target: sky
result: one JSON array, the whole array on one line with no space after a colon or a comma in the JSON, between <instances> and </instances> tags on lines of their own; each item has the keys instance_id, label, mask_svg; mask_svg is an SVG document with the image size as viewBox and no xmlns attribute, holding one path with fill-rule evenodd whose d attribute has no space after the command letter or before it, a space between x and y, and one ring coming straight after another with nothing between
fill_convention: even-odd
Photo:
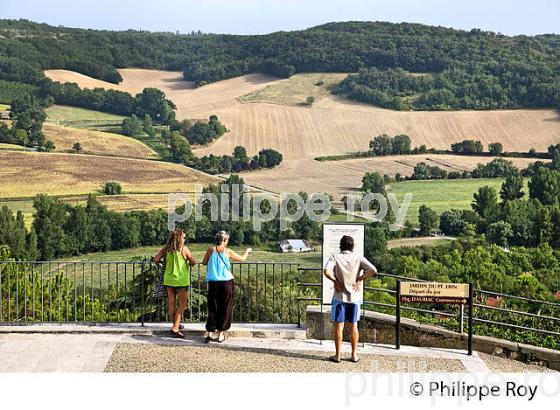
<instances>
[{"instance_id":1,"label":"sky","mask_svg":"<svg viewBox=\"0 0 560 410\"><path fill-rule=\"evenodd\" d=\"M560 1L554 0L379 0L155 0L2 0L0 6L0 19L17 19L22 18L58 26L116 30L137 29L152 31L166 31L186 33L199 30L206 33L261 34L277 31L287 31L303 29L328 22L356 20L365 21L411 22L465 29L477 28L509 35L526 34L560 33Z\"/></svg>"}]
</instances>

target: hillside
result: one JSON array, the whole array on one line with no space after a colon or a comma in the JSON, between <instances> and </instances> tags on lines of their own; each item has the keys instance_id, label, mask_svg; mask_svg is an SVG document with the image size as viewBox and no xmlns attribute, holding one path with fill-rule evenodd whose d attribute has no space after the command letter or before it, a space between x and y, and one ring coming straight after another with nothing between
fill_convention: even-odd
<instances>
[{"instance_id":1,"label":"hillside","mask_svg":"<svg viewBox=\"0 0 560 410\"><path fill-rule=\"evenodd\" d=\"M158 161L118 158L102 156L55 153L41 153L0 151L0 178L3 182L0 186L0 198L31 198L40 193L52 195L75 195L99 192L105 182L114 180L120 182L125 193L147 193L194 192L194 184L208 185L210 183L217 183L219 179L180 165Z\"/></svg>"},{"instance_id":2,"label":"hillside","mask_svg":"<svg viewBox=\"0 0 560 410\"><path fill-rule=\"evenodd\" d=\"M347 81L338 91L355 99L397 109L428 109L432 110L549 107L558 107L560 103L560 50L558 36L507 36L475 29L468 31L406 23L362 22L331 23L300 31L273 33L261 36L205 34L180 35L168 33L98 31L49 26L26 21L0 20L0 34L3 40L0 46L0 79L31 84L41 84L44 69L66 69L116 84L123 80L116 67L154 69L182 72L186 80L203 84L249 74L262 73L286 78L296 73L317 72L331 72L360 73ZM406 73L430 73L430 76L418 77Z\"/></svg>"},{"instance_id":3,"label":"hillside","mask_svg":"<svg viewBox=\"0 0 560 410\"><path fill-rule=\"evenodd\" d=\"M144 144L132 138L120 135L103 132L84 129L80 129L53 124L48 122L43 125L43 131L46 137L55 144L57 152L73 152L73 147L75 143L79 143L82 148L81 154L93 154L129 158L150 159L154 159L158 158L157 153Z\"/></svg>"},{"instance_id":4,"label":"hillside","mask_svg":"<svg viewBox=\"0 0 560 410\"><path fill-rule=\"evenodd\" d=\"M401 112L374 107L317 91L317 101L310 107L295 103L302 95L296 93L302 89L310 90L317 76L307 74L307 84L302 85L302 75L285 80L253 75L217 82L204 87L192 89L176 74L151 70L121 69L122 83L117 86L109 83L102 83L106 88L125 87L136 90L145 87L159 86L177 106L178 118L202 119L216 113L231 132L207 147L194 150L197 156L230 154L237 145L245 146L249 154L253 155L263 148L274 148L284 155L284 163L277 169L249 173L242 175L246 181L257 186L275 191L308 189L339 193L358 186L365 171L378 171L382 173L409 175L416 163L427 159L421 155L404 158L370 158L323 163L313 160L317 156L341 154L367 150L371 139L380 134L396 135L404 133L410 136L413 146L425 145L432 148L449 149L451 144L466 139L480 139L486 148L489 143L500 141L506 151L527 151L531 148L545 152L549 145L560 142L560 116L556 110L506 110L437 112L415 111ZM435 160L446 162L451 169L472 169L480 162L489 161L488 157L468 157L442 156ZM75 73L65 72L63 78L86 87L93 85L89 79ZM515 159L516 165L524 167L533 160ZM48 71L47 75L56 76L61 73Z\"/></svg>"}]
</instances>

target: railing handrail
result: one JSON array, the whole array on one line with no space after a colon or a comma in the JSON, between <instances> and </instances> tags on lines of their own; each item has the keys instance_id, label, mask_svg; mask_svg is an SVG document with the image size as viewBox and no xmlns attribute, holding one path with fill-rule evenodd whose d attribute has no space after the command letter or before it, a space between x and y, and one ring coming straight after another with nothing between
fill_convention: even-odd
<instances>
[{"instance_id":1,"label":"railing handrail","mask_svg":"<svg viewBox=\"0 0 560 410\"><path fill-rule=\"evenodd\" d=\"M560 336L560 332L553 331L518 325L500 321L495 321L473 316L473 320L477 322L498 325L515 329L533 331L543 334ZM500 308L479 304L475 304L476 308L505 312L515 315L526 316L534 319L549 320L552 322L560 322L560 318L509 309ZM431 314L436 314L451 317L456 317L456 314L443 311L436 310L431 311L429 310L411 306L401 307L406 310ZM511 295L500 293L503 297L509 297L513 299L520 299L525 301L560 307L560 304L547 301L537 300ZM429 282L429 281L381 272L373 276L389 277L421 282ZM363 300L363 304L368 305L381 306L396 309L395 305L380 302ZM375 288L364 285L364 290L370 290L392 294L397 293L391 289ZM297 282L302 286L313 287L318 286L322 286L322 283L309 283ZM310 271L322 272L322 268L311 268L301 269L300 267L299 271L311 272ZM496 294L496 293L479 289L474 289L474 291L483 294ZM459 312L460 320L464 317L462 312ZM322 298L315 299L322 304ZM304 301L310 299L300 299Z\"/></svg>"},{"instance_id":2,"label":"railing handrail","mask_svg":"<svg viewBox=\"0 0 560 410\"><path fill-rule=\"evenodd\" d=\"M553 306L560 308L560 303L557 303L544 300L532 299L520 296L502 293L476 288L475 287L474 292L485 294L494 295L510 298L526 301L528 302L545 304ZM374 278L379 276L384 277L389 277L397 279L402 279L415 282L430 282L430 281L422 279L392 274L383 272L379 272L371 278ZM299 270L312 271L322 271L322 268L309 268L301 269Z\"/></svg>"}]
</instances>

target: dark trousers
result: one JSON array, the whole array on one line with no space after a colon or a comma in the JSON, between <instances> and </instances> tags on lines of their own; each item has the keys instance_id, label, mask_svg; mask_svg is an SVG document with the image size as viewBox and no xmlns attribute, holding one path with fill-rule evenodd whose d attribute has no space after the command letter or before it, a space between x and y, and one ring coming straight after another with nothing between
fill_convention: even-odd
<instances>
[{"instance_id":1,"label":"dark trousers","mask_svg":"<svg viewBox=\"0 0 560 410\"><path fill-rule=\"evenodd\" d=\"M207 303L208 311L206 329L208 332L219 331L223 331L227 330L231 327L233 311L233 305L234 285L233 279L228 281L208 281L208 288Z\"/></svg>"}]
</instances>

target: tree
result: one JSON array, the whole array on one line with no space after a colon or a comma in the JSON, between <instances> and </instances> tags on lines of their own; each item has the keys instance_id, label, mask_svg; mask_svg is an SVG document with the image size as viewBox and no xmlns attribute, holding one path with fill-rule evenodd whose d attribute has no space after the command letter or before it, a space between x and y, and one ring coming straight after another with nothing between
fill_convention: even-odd
<instances>
[{"instance_id":1,"label":"tree","mask_svg":"<svg viewBox=\"0 0 560 410\"><path fill-rule=\"evenodd\" d=\"M531 198L538 199L542 204L549 205L556 205L559 203L560 195L560 171L551 170L545 167L539 167L529 181L529 197Z\"/></svg>"},{"instance_id":2,"label":"tree","mask_svg":"<svg viewBox=\"0 0 560 410\"><path fill-rule=\"evenodd\" d=\"M247 160L247 152L244 146L236 146L234 149L233 155L235 159L242 160Z\"/></svg>"},{"instance_id":3,"label":"tree","mask_svg":"<svg viewBox=\"0 0 560 410\"><path fill-rule=\"evenodd\" d=\"M474 199L471 205L473 210L481 217L489 221L494 220L497 216L498 211L497 194L495 188L484 186L479 188L477 192L473 195Z\"/></svg>"},{"instance_id":4,"label":"tree","mask_svg":"<svg viewBox=\"0 0 560 410\"><path fill-rule=\"evenodd\" d=\"M392 143L392 150L393 154L409 154L411 150L411 141L409 136L404 134L402 135L398 135L393 138Z\"/></svg>"},{"instance_id":5,"label":"tree","mask_svg":"<svg viewBox=\"0 0 560 410\"><path fill-rule=\"evenodd\" d=\"M272 149L264 149L258 152L258 163L261 167L270 168L278 165L282 162L283 158L282 154Z\"/></svg>"},{"instance_id":6,"label":"tree","mask_svg":"<svg viewBox=\"0 0 560 410\"><path fill-rule=\"evenodd\" d=\"M174 161L181 163L187 163L191 161L194 157L192 153L190 145L188 141L177 131L172 131L169 142L170 144L170 148Z\"/></svg>"},{"instance_id":7,"label":"tree","mask_svg":"<svg viewBox=\"0 0 560 410\"><path fill-rule=\"evenodd\" d=\"M108 181L110 182L106 182L104 186L103 191L106 195L120 195L122 192L122 187L120 183L116 181Z\"/></svg>"},{"instance_id":8,"label":"tree","mask_svg":"<svg viewBox=\"0 0 560 410\"><path fill-rule=\"evenodd\" d=\"M142 122L138 118L136 115L132 115L132 117L124 119L121 126L123 134L129 136L137 136L142 132L143 128Z\"/></svg>"},{"instance_id":9,"label":"tree","mask_svg":"<svg viewBox=\"0 0 560 410\"><path fill-rule=\"evenodd\" d=\"M365 242L364 246L365 256L370 260L374 261L386 252L387 248L387 239L383 228L372 226L374 225L368 224L365 229Z\"/></svg>"},{"instance_id":10,"label":"tree","mask_svg":"<svg viewBox=\"0 0 560 410\"><path fill-rule=\"evenodd\" d=\"M504 221L499 221L489 225L486 232L486 239L489 243L497 245L503 247L507 247L510 239L513 235L512 228L510 224Z\"/></svg>"},{"instance_id":11,"label":"tree","mask_svg":"<svg viewBox=\"0 0 560 410\"><path fill-rule=\"evenodd\" d=\"M490 143L489 146L489 153L493 156L499 156L502 154L503 150L503 146L501 143L497 142L495 143Z\"/></svg>"},{"instance_id":12,"label":"tree","mask_svg":"<svg viewBox=\"0 0 560 410\"><path fill-rule=\"evenodd\" d=\"M363 176L362 180L362 184L361 191L368 193L378 193L385 196L386 195L385 186L385 181L383 177L377 172L370 172L372 173L367 173Z\"/></svg>"},{"instance_id":13,"label":"tree","mask_svg":"<svg viewBox=\"0 0 560 410\"><path fill-rule=\"evenodd\" d=\"M73 148L72 148L75 153L81 153L83 151L83 147L82 147L81 143L77 142L73 144Z\"/></svg>"},{"instance_id":14,"label":"tree","mask_svg":"<svg viewBox=\"0 0 560 410\"><path fill-rule=\"evenodd\" d=\"M204 145L209 143L216 139L217 137L216 131L213 125L199 121L198 121L187 130L185 135L188 140L190 144Z\"/></svg>"},{"instance_id":15,"label":"tree","mask_svg":"<svg viewBox=\"0 0 560 410\"><path fill-rule=\"evenodd\" d=\"M55 145L51 140L47 140L44 144L43 146L43 150L46 152L50 152L55 150Z\"/></svg>"},{"instance_id":16,"label":"tree","mask_svg":"<svg viewBox=\"0 0 560 410\"><path fill-rule=\"evenodd\" d=\"M148 115L155 121L159 123L167 124L170 120L175 119L174 111L176 107L171 101L166 99L163 92L155 88L145 88L142 93L136 95L136 100L135 113L138 117L143 118Z\"/></svg>"},{"instance_id":17,"label":"tree","mask_svg":"<svg viewBox=\"0 0 560 410\"><path fill-rule=\"evenodd\" d=\"M432 230L436 229L438 225L439 219L438 215L430 208L422 204L419 209L419 215L420 233L423 235L429 235Z\"/></svg>"},{"instance_id":18,"label":"tree","mask_svg":"<svg viewBox=\"0 0 560 410\"><path fill-rule=\"evenodd\" d=\"M56 199L43 195L37 195L33 202L33 205L36 211L33 223L33 228L36 233L39 252L41 260L51 260L57 257L65 255L67 250L67 236L63 228L67 219L67 214L66 205Z\"/></svg>"},{"instance_id":19,"label":"tree","mask_svg":"<svg viewBox=\"0 0 560 410\"><path fill-rule=\"evenodd\" d=\"M507 176L501 187L500 193L500 197L503 201L507 201L519 199L524 196L523 187L523 177L519 174L512 174Z\"/></svg>"},{"instance_id":20,"label":"tree","mask_svg":"<svg viewBox=\"0 0 560 410\"><path fill-rule=\"evenodd\" d=\"M19 210L15 217L10 209L4 205L0 210L0 246L7 246L10 250L12 255L17 259L25 259L27 254L26 243L26 231L22 212Z\"/></svg>"},{"instance_id":21,"label":"tree","mask_svg":"<svg viewBox=\"0 0 560 410\"><path fill-rule=\"evenodd\" d=\"M442 213L440 217L440 228L443 233L451 235L459 235L463 233L466 227L466 223L462 217L462 210L452 209Z\"/></svg>"},{"instance_id":22,"label":"tree","mask_svg":"<svg viewBox=\"0 0 560 410\"><path fill-rule=\"evenodd\" d=\"M145 114L144 119L143 127L143 131L151 138L155 137L156 133L154 126L153 128L153 123L151 118L149 114Z\"/></svg>"},{"instance_id":23,"label":"tree","mask_svg":"<svg viewBox=\"0 0 560 410\"><path fill-rule=\"evenodd\" d=\"M454 153L470 155L471 154L483 153L483 146L480 141L470 140L464 140L461 142L452 144L451 149Z\"/></svg>"},{"instance_id":24,"label":"tree","mask_svg":"<svg viewBox=\"0 0 560 410\"><path fill-rule=\"evenodd\" d=\"M370 155L375 156L383 156L392 154L393 150L392 144L392 140L387 134L383 134L376 137L370 142Z\"/></svg>"}]
</instances>

